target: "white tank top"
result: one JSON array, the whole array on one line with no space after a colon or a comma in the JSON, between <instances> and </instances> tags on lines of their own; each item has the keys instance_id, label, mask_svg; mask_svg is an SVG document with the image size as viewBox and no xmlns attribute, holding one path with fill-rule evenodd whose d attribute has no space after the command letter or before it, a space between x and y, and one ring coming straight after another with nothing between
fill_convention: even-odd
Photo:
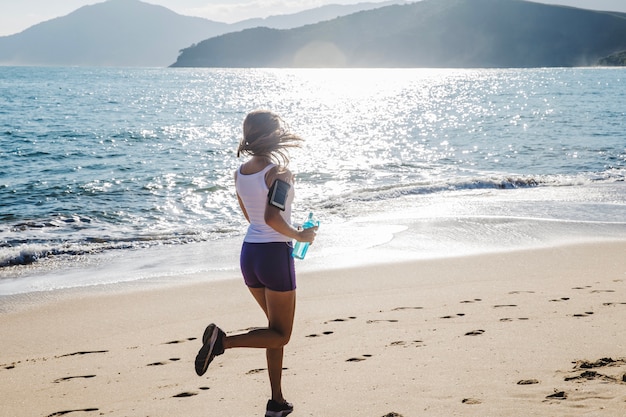
<instances>
[{"instance_id":1,"label":"white tank top","mask_svg":"<svg viewBox=\"0 0 626 417\"><path fill-rule=\"evenodd\" d=\"M265 223L264 219L265 209L268 203L268 194L269 190L265 180L266 173L276 165L270 164L260 172L246 175L241 173L241 166L238 170L236 178L236 190L242 201L250 221L244 241L250 243L291 242L290 238L281 234ZM291 225L291 207L294 196L293 186L288 193L285 210L280 213L284 220Z\"/></svg>"}]
</instances>

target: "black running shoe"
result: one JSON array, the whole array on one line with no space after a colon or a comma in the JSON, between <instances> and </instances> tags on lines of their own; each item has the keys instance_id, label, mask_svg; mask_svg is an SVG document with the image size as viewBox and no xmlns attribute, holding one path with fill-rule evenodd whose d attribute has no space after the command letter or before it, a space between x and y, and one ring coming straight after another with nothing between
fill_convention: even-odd
<instances>
[{"instance_id":1,"label":"black running shoe","mask_svg":"<svg viewBox=\"0 0 626 417\"><path fill-rule=\"evenodd\" d=\"M203 344L196 357L195 362L195 370L198 375L201 376L207 371L209 365L216 355L217 356L223 354L224 350L222 340L225 334L221 329L212 323L205 329L202 340Z\"/></svg>"},{"instance_id":2,"label":"black running shoe","mask_svg":"<svg viewBox=\"0 0 626 417\"><path fill-rule=\"evenodd\" d=\"M265 417L282 417L286 416L292 412L293 412L293 405L288 402L279 403L273 400L269 400L267 404Z\"/></svg>"}]
</instances>

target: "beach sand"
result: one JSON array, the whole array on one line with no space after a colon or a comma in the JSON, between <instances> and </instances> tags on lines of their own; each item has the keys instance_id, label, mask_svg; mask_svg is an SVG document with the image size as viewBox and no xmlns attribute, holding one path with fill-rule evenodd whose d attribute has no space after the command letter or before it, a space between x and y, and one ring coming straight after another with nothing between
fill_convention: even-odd
<instances>
[{"instance_id":1,"label":"beach sand","mask_svg":"<svg viewBox=\"0 0 626 417\"><path fill-rule=\"evenodd\" d=\"M298 276L298 304L294 334L285 352L284 393L295 406L294 416L338 417L427 416L624 416L626 412L626 242L604 242L538 249L303 273ZM195 375L193 363L205 325L214 321L230 334L266 324L261 312L239 278L196 284L151 286L129 285L110 289L65 291L54 295L30 295L5 300L0 317L0 416L51 416L263 416L269 392L263 350L233 349L216 358L203 378Z\"/></svg>"}]
</instances>

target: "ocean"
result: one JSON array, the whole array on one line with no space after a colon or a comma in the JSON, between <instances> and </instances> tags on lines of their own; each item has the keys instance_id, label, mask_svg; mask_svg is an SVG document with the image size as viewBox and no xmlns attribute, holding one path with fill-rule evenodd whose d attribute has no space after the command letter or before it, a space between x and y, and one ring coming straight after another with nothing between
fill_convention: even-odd
<instances>
[{"instance_id":1,"label":"ocean","mask_svg":"<svg viewBox=\"0 0 626 417\"><path fill-rule=\"evenodd\" d=\"M585 241L626 239L626 69L611 68L481 69L183 69L0 67L0 296L118 283L176 279L218 279L238 274L238 252L246 225L234 195L233 173L242 161L235 156L244 116L253 109L269 109L281 115L293 131L307 139L302 148L292 151L290 168L297 174L294 222L302 222L311 211L322 222L318 238L298 269L339 267L519 249Z\"/></svg>"}]
</instances>

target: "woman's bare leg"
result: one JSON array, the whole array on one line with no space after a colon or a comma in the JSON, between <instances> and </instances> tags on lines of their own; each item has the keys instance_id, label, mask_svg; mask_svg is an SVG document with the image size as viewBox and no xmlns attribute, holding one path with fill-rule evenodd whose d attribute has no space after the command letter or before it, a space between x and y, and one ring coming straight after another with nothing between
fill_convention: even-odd
<instances>
[{"instance_id":1,"label":"woman's bare leg","mask_svg":"<svg viewBox=\"0 0 626 417\"><path fill-rule=\"evenodd\" d=\"M272 400L282 404L285 400L282 391L282 378L283 356L284 348L266 349L266 354L268 369L268 374L270 382L272 396Z\"/></svg>"},{"instance_id":2,"label":"woman's bare leg","mask_svg":"<svg viewBox=\"0 0 626 417\"><path fill-rule=\"evenodd\" d=\"M266 355L268 367L268 371L272 392L272 400L279 402L284 402L281 386L284 346L290 339L293 327L296 300L295 291L281 292L272 291L264 288L249 288L252 294L265 313L268 319L268 328L256 329L243 334L225 337L223 341L224 348L246 347L257 348L267 348Z\"/></svg>"}]
</instances>

